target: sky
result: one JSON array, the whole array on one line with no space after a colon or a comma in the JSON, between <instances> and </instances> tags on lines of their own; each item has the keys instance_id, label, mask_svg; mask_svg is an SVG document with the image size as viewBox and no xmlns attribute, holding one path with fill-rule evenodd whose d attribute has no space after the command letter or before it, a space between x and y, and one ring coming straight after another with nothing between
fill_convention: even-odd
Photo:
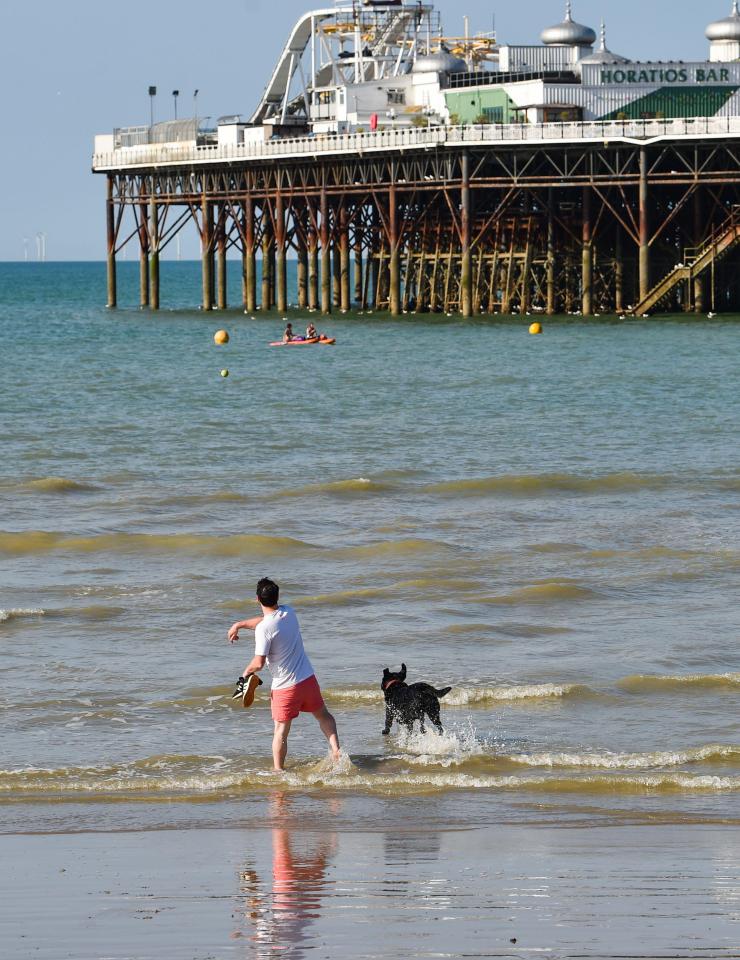
<instances>
[{"instance_id":1,"label":"sky","mask_svg":"<svg viewBox=\"0 0 740 960\"><path fill-rule=\"evenodd\" d=\"M45 233L47 260L102 260L105 256L105 179L90 172L94 134L111 132L114 127L149 123L148 86L157 85L155 121L174 117L172 89L180 89L178 116L192 115L193 91L198 88L198 115L216 117L231 113L251 114L297 17L308 9L332 5L325 0L178 0L3 0L0 18L3 53L0 59L0 104L3 130L0 145L0 261L36 259L38 234ZM704 60L709 52L704 33L707 22L729 15L732 0L573 0L574 19L597 29L602 16L607 24L608 46L614 51L638 60ZM464 14L469 15L471 32L490 30L494 15L499 43L538 43L540 29L563 19L565 0L436 0L447 34L462 34ZM197 240L193 234L183 239L182 258L197 257Z\"/></svg>"}]
</instances>

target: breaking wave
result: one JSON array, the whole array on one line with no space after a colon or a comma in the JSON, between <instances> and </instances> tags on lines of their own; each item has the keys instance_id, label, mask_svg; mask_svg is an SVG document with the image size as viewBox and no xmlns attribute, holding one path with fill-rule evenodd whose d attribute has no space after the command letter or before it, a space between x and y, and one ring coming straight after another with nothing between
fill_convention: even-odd
<instances>
[{"instance_id":1,"label":"breaking wave","mask_svg":"<svg viewBox=\"0 0 740 960\"><path fill-rule=\"evenodd\" d=\"M225 557L250 556L283 556L316 551L320 548L294 538L244 534L219 537L193 534L140 534L116 533L91 536L74 536L61 533L41 531L22 532L0 532L0 553L12 556L34 555L61 552L81 554L96 553L158 553L163 554L186 553Z\"/></svg>"},{"instance_id":2,"label":"breaking wave","mask_svg":"<svg viewBox=\"0 0 740 960\"><path fill-rule=\"evenodd\" d=\"M618 686L623 690L630 693L711 689L737 690L740 686L740 672L728 672L723 674L663 675L635 675L624 678L618 682Z\"/></svg>"},{"instance_id":3,"label":"breaking wave","mask_svg":"<svg viewBox=\"0 0 740 960\"><path fill-rule=\"evenodd\" d=\"M306 485L306 486L280 491L275 497L280 498L296 498L325 495L344 496L371 494L380 494L388 492L391 488L388 484L362 477L357 478Z\"/></svg>"},{"instance_id":4,"label":"breaking wave","mask_svg":"<svg viewBox=\"0 0 740 960\"><path fill-rule=\"evenodd\" d=\"M536 684L506 685L486 687L472 687L454 688L444 699L445 704L453 706L483 706L500 702L530 700L547 700L588 696L593 697L597 694L585 685L577 684L540 683Z\"/></svg>"},{"instance_id":5,"label":"breaking wave","mask_svg":"<svg viewBox=\"0 0 740 960\"><path fill-rule=\"evenodd\" d=\"M740 791L740 776L723 776L682 772L558 774L501 774L450 770L448 766L432 763L429 768L409 770L403 763L404 757L351 759L346 753L336 765L328 757L299 763L283 774L269 770L267 758L256 768L226 757L156 756L129 763L48 769L30 767L13 770L0 770L0 801L12 802L22 798L59 802L95 799L111 801L134 799L167 800L215 799L270 790L277 786L301 790L329 787L341 791L357 791L387 795L409 795L457 790L510 791L563 794L615 794L725 792ZM433 761L440 759L415 751L416 766L422 765L425 757Z\"/></svg>"},{"instance_id":6,"label":"breaking wave","mask_svg":"<svg viewBox=\"0 0 740 960\"><path fill-rule=\"evenodd\" d=\"M23 489L48 494L62 494L92 492L99 490L99 487L88 482L84 482L60 477L46 477L25 482L21 487Z\"/></svg>"},{"instance_id":7,"label":"breaking wave","mask_svg":"<svg viewBox=\"0 0 740 960\"><path fill-rule=\"evenodd\" d=\"M637 753L597 752L589 753L567 752L547 752L507 755L504 759L513 764L539 768L587 768L623 770L641 770L681 766L704 763L734 763L740 760L740 746L724 746L716 744L682 750Z\"/></svg>"},{"instance_id":8,"label":"breaking wave","mask_svg":"<svg viewBox=\"0 0 740 960\"><path fill-rule=\"evenodd\" d=\"M475 496L496 495L516 497L528 497L532 495L552 493L571 494L594 494L662 489L677 481L671 477L630 472L620 472L601 476L592 476L554 473L544 474L510 475L433 483L424 488L424 492L448 495Z\"/></svg>"},{"instance_id":9,"label":"breaking wave","mask_svg":"<svg viewBox=\"0 0 740 960\"><path fill-rule=\"evenodd\" d=\"M499 596L475 598L475 602L498 605L517 604L541 604L561 602L570 602L587 601L596 599L600 596L596 591L573 582L563 581L548 581L527 586Z\"/></svg>"},{"instance_id":10,"label":"breaking wave","mask_svg":"<svg viewBox=\"0 0 740 960\"><path fill-rule=\"evenodd\" d=\"M46 611L42 609L28 608L20 608L0 609L0 624L11 621L24 618L44 616Z\"/></svg>"},{"instance_id":11,"label":"breaking wave","mask_svg":"<svg viewBox=\"0 0 740 960\"><path fill-rule=\"evenodd\" d=\"M596 693L585 685L573 684L540 683L538 684L506 684L491 686L467 686L453 687L452 691L443 698L444 706L485 706L503 702L549 700L582 696L596 697ZM377 690L364 687L330 688L323 691L324 698L334 704L359 705L372 705L382 703L384 699L379 680Z\"/></svg>"}]
</instances>

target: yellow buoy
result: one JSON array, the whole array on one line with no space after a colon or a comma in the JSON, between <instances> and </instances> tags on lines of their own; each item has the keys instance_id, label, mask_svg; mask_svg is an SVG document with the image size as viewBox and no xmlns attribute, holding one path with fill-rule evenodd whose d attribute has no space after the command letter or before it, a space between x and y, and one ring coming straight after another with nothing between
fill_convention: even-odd
<instances>
[{"instance_id":1,"label":"yellow buoy","mask_svg":"<svg viewBox=\"0 0 740 960\"><path fill-rule=\"evenodd\" d=\"M221 377L225 378L229 376L229 370L227 369L222 369L220 372Z\"/></svg>"},{"instance_id":2,"label":"yellow buoy","mask_svg":"<svg viewBox=\"0 0 740 960\"><path fill-rule=\"evenodd\" d=\"M541 322L533 322L529 327L529 333L532 335L537 335L542 334L543 330Z\"/></svg>"},{"instance_id":3,"label":"yellow buoy","mask_svg":"<svg viewBox=\"0 0 740 960\"><path fill-rule=\"evenodd\" d=\"M215 344L219 345L223 345L229 343L229 335L227 331L223 330L218 330L214 336L214 340Z\"/></svg>"}]
</instances>

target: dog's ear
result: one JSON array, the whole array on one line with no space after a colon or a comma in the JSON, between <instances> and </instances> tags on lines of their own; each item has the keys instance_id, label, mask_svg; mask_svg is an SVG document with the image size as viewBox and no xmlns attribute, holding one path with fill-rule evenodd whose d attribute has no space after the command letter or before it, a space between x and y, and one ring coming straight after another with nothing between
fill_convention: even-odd
<instances>
[{"instance_id":1,"label":"dog's ear","mask_svg":"<svg viewBox=\"0 0 740 960\"><path fill-rule=\"evenodd\" d=\"M403 662L401 665L402 680L405 679L407 670L406 666Z\"/></svg>"},{"instance_id":2,"label":"dog's ear","mask_svg":"<svg viewBox=\"0 0 740 960\"><path fill-rule=\"evenodd\" d=\"M389 669L384 667L383 674L384 677L389 675Z\"/></svg>"}]
</instances>

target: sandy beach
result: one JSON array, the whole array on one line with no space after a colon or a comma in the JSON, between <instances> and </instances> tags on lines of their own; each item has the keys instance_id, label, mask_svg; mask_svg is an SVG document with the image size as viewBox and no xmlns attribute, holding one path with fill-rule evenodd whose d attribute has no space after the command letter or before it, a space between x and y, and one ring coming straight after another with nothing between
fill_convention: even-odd
<instances>
[{"instance_id":1,"label":"sandy beach","mask_svg":"<svg viewBox=\"0 0 740 960\"><path fill-rule=\"evenodd\" d=\"M674 825L560 828L528 826L442 827L434 823L434 801L417 804L417 817L394 823L394 803L386 804L386 823L359 822L355 830L346 824L346 800L337 797L316 801L322 808L313 822L302 799L274 793L265 806L265 825L229 826L222 829L183 829L0 837L3 956L8 960L75 958L79 960L207 960L224 957L350 957L354 958L441 957L664 958L737 957L740 894L740 833L726 827Z\"/></svg>"}]
</instances>

